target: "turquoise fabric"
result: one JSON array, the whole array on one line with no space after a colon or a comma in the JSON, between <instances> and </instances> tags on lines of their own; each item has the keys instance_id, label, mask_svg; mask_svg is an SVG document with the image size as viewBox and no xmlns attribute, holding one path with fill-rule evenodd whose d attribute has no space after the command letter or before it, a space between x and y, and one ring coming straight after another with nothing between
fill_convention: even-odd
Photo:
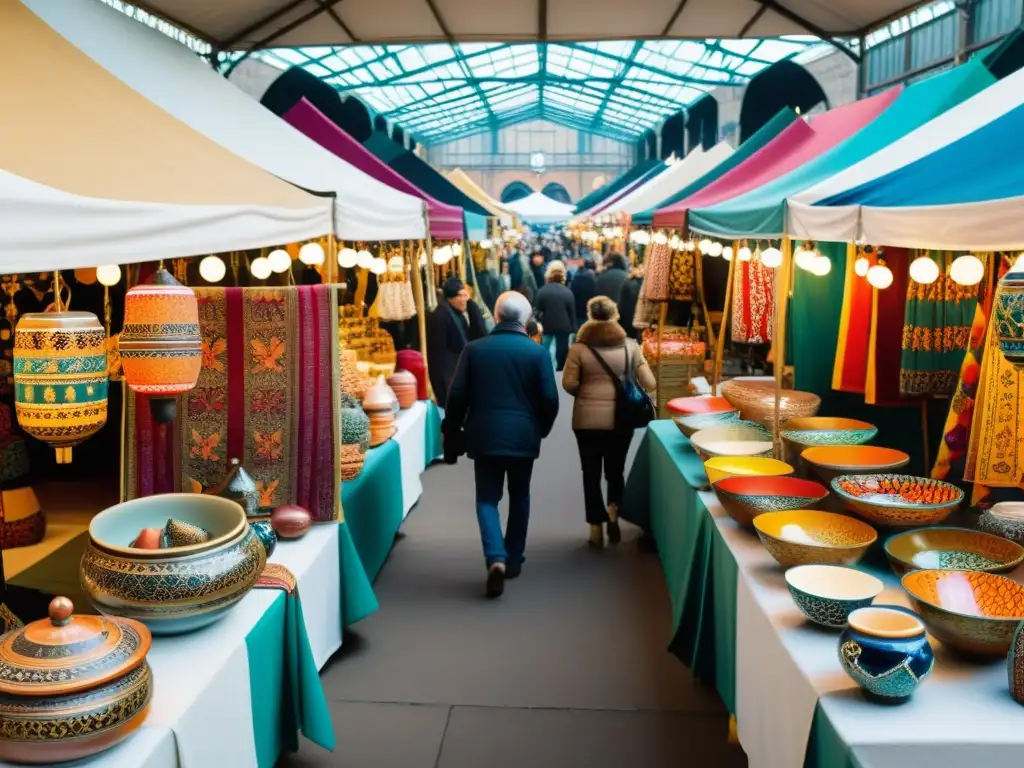
<instances>
[{"instance_id":1,"label":"turquoise fabric","mask_svg":"<svg viewBox=\"0 0 1024 768\"><path fill-rule=\"evenodd\" d=\"M478 241L487 239L489 234L488 225L488 217L466 211L464 214L466 234L469 240Z\"/></svg>"},{"instance_id":2,"label":"turquoise fabric","mask_svg":"<svg viewBox=\"0 0 1024 768\"><path fill-rule=\"evenodd\" d=\"M690 227L699 231L721 233L735 237L778 237L786 232L786 199L808 188L869 156L990 85L996 80L981 59L975 59L959 67L933 76L910 86L878 117L852 136L821 155L777 179L745 194L714 206L689 212Z\"/></svg>"},{"instance_id":3,"label":"turquoise fabric","mask_svg":"<svg viewBox=\"0 0 1024 768\"><path fill-rule=\"evenodd\" d=\"M284 750L297 751L299 730L309 739L328 750L335 749L335 737L326 700L307 635L298 593L288 595L282 590L246 638L255 751L259 768L272 768Z\"/></svg>"},{"instance_id":4,"label":"turquoise fabric","mask_svg":"<svg viewBox=\"0 0 1024 768\"><path fill-rule=\"evenodd\" d=\"M627 478L622 515L623 519L651 534L650 513L651 503L650 456L653 436L657 435L662 447L668 446L688 485L694 488L703 488L707 486L707 480L702 461L690 447L689 441L678 429L671 420L659 420L651 423L645 432L634 458L630 473Z\"/></svg>"},{"instance_id":5,"label":"turquoise fabric","mask_svg":"<svg viewBox=\"0 0 1024 768\"><path fill-rule=\"evenodd\" d=\"M403 518L403 499L401 458L399 444L392 439L368 451L361 474L353 481L342 484L342 499L345 518L355 549L369 579L374 581L388 555Z\"/></svg>"},{"instance_id":6,"label":"turquoise fabric","mask_svg":"<svg viewBox=\"0 0 1024 768\"><path fill-rule=\"evenodd\" d=\"M862 764L855 756L849 746L845 744L832 724L819 701L814 712L811 731L805 755L804 768L862 768Z\"/></svg>"},{"instance_id":7,"label":"turquoise fabric","mask_svg":"<svg viewBox=\"0 0 1024 768\"><path fill-rule=\"evenodd\" d=\"M441 430L441 414L436 404L429 400L424 402L427 409L426 416L425 433L426 447L425 454L427 465L443 457L443 444Z\"/></svg>"},{"instance_id":8,"label":"turquoise fabric","mask_svg":"<svg viewBox=\"0 0 1024 768\"><path fill-rule=\"evenodd\" d=\"M342 629L346 628L374 613L379 607L371 582L353 539L350 527L346 521L339 524L339 559L341 574L341 607Z\"/></svg>"},{"instance_id":9,"label":"turquoise fabric","mask_svg":"<svg viewBox=\"0 0 1024 768\"><path fill-rule=\"evenodd\" d=\"M783 130L798 118L797 112L786 106L747 140L740 145L735 152L694 182L651 208L632 216L632 226L651 225L655 211L681 201L692 195L742 163L775 138Z\"/></svg>"}]
</instances>

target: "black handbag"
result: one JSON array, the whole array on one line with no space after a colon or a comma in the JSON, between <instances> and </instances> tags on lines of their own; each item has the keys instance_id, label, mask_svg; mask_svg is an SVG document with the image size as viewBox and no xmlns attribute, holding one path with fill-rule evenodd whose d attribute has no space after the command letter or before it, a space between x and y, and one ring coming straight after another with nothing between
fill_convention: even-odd
<instances>
[{"instance_id":1,"label":"black handbag","mask_svg":"<svg viewBox=\"0 0 1024 768\"><path fill-rule=\"evenodd\" d=\"M625 431L630 431L647 426L656 416L656 410L652 399L636 382L628 342L625 347L626 364L623 378L618 377L604 359L592 345L585 344L614 383L616 389L615 406L615 429Z\"/></svg>"}]
</instances>

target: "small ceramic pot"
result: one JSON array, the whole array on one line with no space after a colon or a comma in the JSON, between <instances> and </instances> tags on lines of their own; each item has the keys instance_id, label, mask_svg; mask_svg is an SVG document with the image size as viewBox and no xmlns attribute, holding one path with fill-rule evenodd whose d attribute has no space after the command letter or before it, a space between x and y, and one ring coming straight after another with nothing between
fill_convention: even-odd
<instances>
[{"instance_id":1,"label":"small ceramic pot","mask_svg":"<svg viewBox=\"0 0 1024 768\"><path fill-rule=\"evenodd\" d=\"M392 375L388 377L387 382L396 395L400 408L405 409L410 407L417 402L417 380L414 374L408 371L400 370L396 370Z\"/></svg>"},{"instance_id":2,"label":"small ceramic pot","mask_svg":"<svg viewBox=\"0 0 1024 768\"><path fill-rule=\"evenodd\" d=\"M1000 280L994 297L993 308L993 317L997 339L1002 353L1008 362L1020 370L1024 370L1024 273L1017 262Z\"/></svg>"},{"instance_id":3,"label":"small ceramic pot","mask_svg":"<svg viewBox=\"0 0 1024 768\"><path fill-rule=\"evenodd\" d=\"M90 521L88 543L82 557L80 576L85 591L93 605L103 613L131 618L144 624L155 634L178 634L198 629L218 620L247 594L262 573L273 544L249 525L241 505L220 497L195 494L164 494L133 500L102 511ZM190 546L151 550L128 546L141 527L162 527L171 518L204 528L212 534L209 541Z\"/></svg>"},{"instance_id":4,"label":"small ceramic pot","mask_svg":"<svg viewBox=\"0 0 1024 768\"><path fill-rule=\"evenodd\" d=\"M310 512L301 506L295 505L281 505L274 510L271 516L270 522L273 529L281 538L299 538L309 530L312 521Z\"/></svg>"},{"instance_id":5,"label":"small ceramic pot","mask_svg":"<svg viewBox=\"0 0 1024 768\"><path fill-rule=\"evenodd\" d=\"M868 696L889 703L899 703L907 700L933 668L935 656L927 639L924 625L916 615L905 609L894 606L872 606L855 611L849 615L849 627L841 634L839 642L839 659L844 670L862 689Z\"/></svg>"},{"instance_id":6,"label":"small ceramic pot","mask_svg":"<svg viewBox=\"0 0 1024 768\"><path fill-rule=\"evenodd\" d=\"M104 616L72 615L72 601L59 596L50 603L49 617L10 632L0 638L0 760L20 763L47 764L77 760L94 755L118 744L139 727L147 716L154 679L145 658L152 642L149 630L135 621Z\"/></svg>"},{"instance_id":7,"label":"small ceramic pot","mask_svg":"<svg viewBox=\"0 0 1024 768\"><path fill-rule=\"evenodd\" d=\"M390 411L394 414L399 408L398 399L393 390L388 385L382 374L373 386L369 388L363 398L362 403L363 408L368 414L376 412Z\"/></svg>"}]
</instances>

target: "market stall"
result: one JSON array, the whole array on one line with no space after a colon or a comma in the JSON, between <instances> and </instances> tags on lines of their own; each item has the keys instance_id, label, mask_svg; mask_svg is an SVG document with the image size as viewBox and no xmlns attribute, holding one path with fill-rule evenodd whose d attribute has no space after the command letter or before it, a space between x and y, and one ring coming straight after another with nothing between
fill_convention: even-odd
<instances>
[{"instance_id":1,"label":"market stall","mask_svg":"<svg viewBox=\"0 0 1024 768\"><path fill-rule=\"evenodd\" d=\"M565 223L573 214L573 205L562 203L539 192L535 192L528 196L508 204L509 208L513 211L526 223L539 224L548 224Z\"/></svg>"},{"instance_id":2,"label":"market stall","mask_svg":"<svg viewBox=\"0 0 1024 768\"><path fill-rule=\"evenodd\" d=\"M517 226L516 217L509 209L489 195L461 169L455 168L446 174L447 179L454 185L490 212L503 227L511 228Z\"/></svg>"}]
</instances>

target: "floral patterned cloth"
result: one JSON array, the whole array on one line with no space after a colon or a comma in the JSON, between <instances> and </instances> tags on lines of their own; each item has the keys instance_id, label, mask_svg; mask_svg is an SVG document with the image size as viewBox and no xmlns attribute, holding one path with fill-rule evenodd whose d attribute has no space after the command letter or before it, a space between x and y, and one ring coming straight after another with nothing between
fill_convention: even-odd
<instances>
[{"instance_id":1,"label":"floral patterned cloth","mask_svg":"<svg viewBox=\"0 0 1024 768\"><path fill-rule=\"evenodd\" d=\"M734 270L731 314L732 341L740 343L755 344L770 343L774 318L774 271L764 266L757 252L748 262L737 261Z\"/></svg>"},{"instance_id":2,"label":"floral patterned cloth","mask_svg":"<svg viewBox=\"0 0 1024 768\"><path fill-rule=\"evenodd\" d=\"M652 244L646 256L644 288L645 299L650 302L669 300L670 279L673 259L671 250L667 244Z\"/></svg>"}]
</instances>

